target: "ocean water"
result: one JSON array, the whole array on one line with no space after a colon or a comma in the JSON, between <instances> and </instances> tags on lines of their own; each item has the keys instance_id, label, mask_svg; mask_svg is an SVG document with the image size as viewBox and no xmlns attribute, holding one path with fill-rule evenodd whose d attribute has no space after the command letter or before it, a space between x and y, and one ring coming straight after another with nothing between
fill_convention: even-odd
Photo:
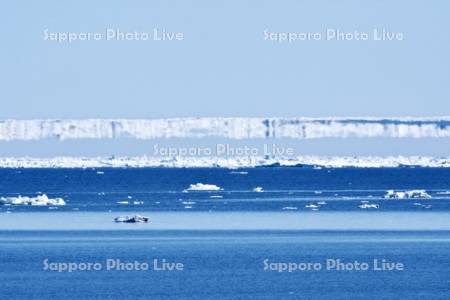
<instances>
[{"instance_id":1,"label":"ocean water","mask_svg":"<svg viewBox=\"0 0 450 300\"><path fill-rule=\"evenodd\" d=\"M0 196L35 196L39 193L45 193L50 197L63 197L68 204L57 209L63 211L177 211L279 211L293 209L311 211L306 205L324 201L327 204L319 205L319 211L360 211L359 205L364 201L380 205L379 211L450 211L450 169L442 168L399 168L357 169L353 168L333 169L294 168L283 167L279 168L259 168L232 170L219 168L191 168L95 169L0 169ZM385 200L384 196L389 189L401 190L424 189L431 195L432 199L405 199L401 201ZM184 192L190 185L196 183L213 184L223 189L219 191L196 191ZM0 211L46 211L48 207L0 207ZM255 187L262 187L264 192L253 192Z\"/></svg>"},{"instance_id":2,"label":"ocean water","mask_svg":"<svg viewBox=\"0 0 450 300\"><path fill-rule=\"evenodd\" d=\"M3 299L211 299L386 299L448 299L450 258L449 250L450 236L449 232L302 232L238 231L216 232L205 231L149 232L81 231L60 232L4 232L0 234L2 268L0 272L0 292ZM326 259L340 259L343 263L356 261L372 263L374 259L403 262L405 271L363 271L325 270ZM106 259L153 264L154 259L183 263L185 268L181 271L148 271L106 269ZM264 270L264 262L267 258L271 262L311 262L324 264L322 271L283 272ZM84 271L62 272L43 270L45 258L52 262L100 262L104 268L99 271Z\"/></svg>"},{"instance_id":3,"label":"ocean water","mask_svg":"<svg viewBox=\"0 0 450 300\"><path fill-rule=\"evenodd\" d=\"M111 169L0 169L0 196L34 196L42 192L51 197L63 197L68 205L58 207L10 206L0 205L0 299L311 299L449 299L450 290L450 170L426 168L361 169L267 168L232 170L215 168L207 169ZM424 189L432 197L428 199L384 199L388 189L400 190ZM135 214L147 215L151 222L144 224L122 224L113 222L114 217ZM220 187L220 191L183 191L195 183L214 184ZM358 206L365 203L377 204L379 208L363 209ZM97 268L84 270L89 263ZM263 192L252 191L256 187L262 187Z\"/></svg>"}]
</instances>

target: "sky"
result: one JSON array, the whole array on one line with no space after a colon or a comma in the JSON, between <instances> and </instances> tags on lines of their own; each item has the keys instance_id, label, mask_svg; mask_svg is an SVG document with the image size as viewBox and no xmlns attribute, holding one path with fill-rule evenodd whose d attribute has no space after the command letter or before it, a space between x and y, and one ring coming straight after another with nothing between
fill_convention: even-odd
<instances>
[{"instance_id":1,"label":"sky","mask_svg":"<svg viewBox=\"0 0 450 300\"><path fill-rule=\"evenodd\" d=\"M313 117L336 116L450 116L450 36L447 31L450 27L450 1L324 1L250 1L246 0L216 1L103 1L43 1L7 1L1 4L0 91L0 119L69 118L156 118L194 116L300 116ZM120 41L103 39L86 41L61 42L45 40L45 32L105 33L108 28L128 32L146 32L152 34L154 29L182 33L184 39L175 41L136 40ZM265 40L264 31L275 33L324 33L327 29L370 33L371 37L365 41L312 40L287 42ZM402 40L373 41L373 29L383 30L402 34Z\"/></svg>"}]
</instances>

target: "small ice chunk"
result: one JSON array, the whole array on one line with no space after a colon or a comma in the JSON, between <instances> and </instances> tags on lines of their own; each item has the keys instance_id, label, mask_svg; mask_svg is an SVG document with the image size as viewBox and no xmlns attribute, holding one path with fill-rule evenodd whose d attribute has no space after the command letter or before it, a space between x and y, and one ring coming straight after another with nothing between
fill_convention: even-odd
<instances>
[{"instance_id":1,"label":"small ice chunk","mask_svg":"<svg viewBox=\"0 0 450 300\"><path fill-rule=\"evenodd\" d=\"M218 186L213 184L209 184L198 183L194 184L191 184L190 187L185 190L186 191L218 191L223 189Z\"/></svg>"},{"instance_id":2,"label":"small ice chunk","mask_svg":"<svg viewBox=\"0 0 450 300\"><path fill-rule=\"evenodd\" d=\"M246 171L231 171L230 174L235 174L246 175L249 173Z\"/></svg>"},{"instance_id":3,"label":"small ice chunk","mask_svg":"<svg viewBox=\"0 0 450 300\"><path fill-rule=\"evenodd\" d=\"M182 204L187 205L191 205L196 204L196 202L190 201L183 201Z\"/></svg>"},{"instance_id":4,"label":"small ice chunk","mask_svg":"<svg viewBox=\"0 0 450 300\"><path fill-rule=\"evenodd\" d=\"M358 207L362 209L378 209L379 207L379 205L378 204L374 204L364 203L358 206Z\"/></svg>"},{"instance_id":5,"label":"small ice chunk","mask_svg":"<svg viewBox=\"0 0 450 300\"><path fill-rule=\"evenodd\" d=\"M440 192L438 192L435 194L442 195L450 195L450 191L444 191Z\"/></svg>"},{"instance_id":6,"label":"small ice chunk","mask_svg":"<svg viewBox=\"0 0 450 300\"><path fill-rule=\"evenodd\" d=\"M283 207L282 210L297 210L298 208L297 207L287 206L285 207Z\"/></svg>"},{"instance_id":7,"label":"small ice chunk","mask_svg":"<svg viewBox=\"0 0 450 300\"><path fill-rule=\"evenodd\" d=\"M128 216L123 216L117 217L113 220L117 223L146 223L150 220L148 219L150 218L138 215L136 215L132 217Z\"/></svg>"},{"instance_id":8,"label":"small ice chunk","mask_svg":"<svg viewBox=\"0 0 450 300\"><path fill-rule=\"evenodd\" d=\"M305 205L305 208L310 208L315 209L319 208L319 205L313 204L309 204Z\"/></svg>"}]
</instances>

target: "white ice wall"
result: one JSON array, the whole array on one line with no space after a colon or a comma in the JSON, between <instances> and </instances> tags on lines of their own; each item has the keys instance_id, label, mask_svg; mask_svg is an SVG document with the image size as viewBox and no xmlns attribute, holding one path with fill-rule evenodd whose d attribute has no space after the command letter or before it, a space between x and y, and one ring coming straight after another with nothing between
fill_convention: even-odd
<instances>
[{"instance_id":1,"label":"white ice wall","mask_svg":"<svg viewBox=\"0 0 450 300\"><path fill-rule=\"evenodd\" d=\"M190 138L213 137L236 139L259 138L287 138L310 139L330 137L342 138L349 137L388 137L399 138L450 137L450 116L441 118L189 118L134 120L120 119L52 120L6 120L0 121L0 141L19 140L60 139L98 139L131 138L146 140L160 138Z\"/></svg>"}]
</instances>

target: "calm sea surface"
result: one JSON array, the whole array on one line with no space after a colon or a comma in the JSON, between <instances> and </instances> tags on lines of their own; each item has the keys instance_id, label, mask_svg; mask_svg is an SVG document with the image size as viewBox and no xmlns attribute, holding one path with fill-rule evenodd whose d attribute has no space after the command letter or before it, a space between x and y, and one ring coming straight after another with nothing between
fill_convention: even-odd
<instances>
[{"instance_id":1,"label":"calm sea surface","mask_svg":"<svg viewBox=\"0 0 450 300\"><path fill-rule=\"evenodd\" d=\"M261 168L236 170L218 169L0 169L0 196L35 196L39 193L65 198L67 205L58 207L10 206L0 205L0 299L311 299L449 299L450 293L450 170L425 168L363 169ZM430 195L430 199L385 199L386 190L402 190L423 189ZM119 224L112 222L116 216L138 214L150 217L148 224ZM192 183L214 184L221 189L216 191L185 191ZM361 204L375 204L379 208L363 209ZM263 192L254 191L259 186Z\"/></svg>"}]
</instances>

